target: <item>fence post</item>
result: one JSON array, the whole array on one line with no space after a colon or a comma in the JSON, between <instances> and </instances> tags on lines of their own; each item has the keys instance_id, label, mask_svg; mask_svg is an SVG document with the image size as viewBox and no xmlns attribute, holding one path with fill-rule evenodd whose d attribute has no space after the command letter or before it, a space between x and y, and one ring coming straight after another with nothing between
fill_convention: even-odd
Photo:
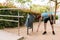
<instances>
[{"instance_id":1,"label":"fence post","mask_svg":"<svg viewBox=\"0 0 60 40\"><path fill-rule=\"evenodd\" d=\"M20 36L20 30L19 19L19 9L18 11L18 36Z\"/></svg>"}]
</instances>

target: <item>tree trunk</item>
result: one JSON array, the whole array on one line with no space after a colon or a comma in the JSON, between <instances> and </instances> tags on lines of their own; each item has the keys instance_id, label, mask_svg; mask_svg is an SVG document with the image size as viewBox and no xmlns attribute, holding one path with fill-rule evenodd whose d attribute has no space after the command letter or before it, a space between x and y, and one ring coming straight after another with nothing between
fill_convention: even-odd
<instances>
[{"instance_id":1,"label":"tree trunk","mask_svg":"<svg viewBox=\"0 0 60 40\"><path fill-rule=\"evenodd\" d=\"M57 4L57 0L55 2L55 14L54 19L54 23L56 23L56 16Z\"/></svg>"}]
</instances>

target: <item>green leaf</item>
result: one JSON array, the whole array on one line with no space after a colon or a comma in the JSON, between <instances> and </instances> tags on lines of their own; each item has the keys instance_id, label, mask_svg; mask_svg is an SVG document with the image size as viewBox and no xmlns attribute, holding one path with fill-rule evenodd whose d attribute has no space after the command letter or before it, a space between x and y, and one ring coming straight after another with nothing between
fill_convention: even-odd
<instances>
[{"instance_id":1,"label":"green leaf","mask_svg":"<svg viewBox=\"0 0 60 40\"><path fill-rule=\"evenodd\" d=\"M32 1L30 0L15 0L21 3L30 2Z\"/></svg>"}]
</instances>

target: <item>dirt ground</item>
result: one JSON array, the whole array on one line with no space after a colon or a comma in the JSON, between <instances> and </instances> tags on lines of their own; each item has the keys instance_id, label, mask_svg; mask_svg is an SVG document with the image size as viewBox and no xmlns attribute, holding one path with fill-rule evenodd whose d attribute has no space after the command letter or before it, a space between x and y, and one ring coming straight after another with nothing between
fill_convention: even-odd
<instances>
[{"instance_id":1,"label":"dirt ground","mask_svg":"<svg viewBox=\"0 0 60 40\"><path fill-rule=\"evenodd\" d=\"M54 35L53 36L52 32L49 22L47 24L47 34L46 35L42 35L42 34L44 31L44 26L43 21L41 24L38 32L36 32L38 26L38 22L36 23L34 23L34 31L32 32L30 28L29 33L29 35L27 35L27 32L26 27L20 27L20 35L24 36L24 40L60 40L60 25L59 27L60 24L54 24L54 29L56 34ZM16 28L6 28L3 30L11 33L18 34L18 29Z\"/></svg>"}]
</instances>

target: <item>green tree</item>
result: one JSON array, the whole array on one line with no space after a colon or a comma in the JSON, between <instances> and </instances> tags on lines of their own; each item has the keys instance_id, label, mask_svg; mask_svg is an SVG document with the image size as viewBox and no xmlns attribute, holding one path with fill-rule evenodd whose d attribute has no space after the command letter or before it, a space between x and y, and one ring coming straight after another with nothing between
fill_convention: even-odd
<instances>
[{"instance_id":1,"label":"green tree","mask_svg":"<svg viewBox=\"0 0 60 40\"><path fill-rule=\"evenodd\" d=\"M33 10L35 12L42 13L48 11L49 11L50 7L46 6L42 6L33 4L31 7L32 7L31 10Z\"/></svg>"},{"instance_id":2,"label":"green tree","mask_svg":"<svg viewBox=\"0 0 60 40\"><path fill-rule=\"evenodd\" d=\"M20 2L24 9L24 4L27 3L28 3L28 7L30 5L32 1L30 0L16 0L19 4ZM30 3L30 4L29 5L29 3Z\"/></svg>"},{"instance_id":3,"label":"green tree","mask_svg":"<svg viewBox=\"0 0 60 40\"><path fill-rule=\"evenodd\" d=\"M16 6L14 6L14 2L13 4L14 0L6 0L7 3L6 4L7 7L12 8L16 8Z\"/></svg>"},{"instance_id":4,"label":"green tree","mask_svg":"<svg viewBox=\"0 0 60 40\"><path fill-rule=\"evenodd\" d=\"M21 3L22 3L22 4L27 2L31 2L31 0L16 0Z\"/></svg>"}]
</instances>

